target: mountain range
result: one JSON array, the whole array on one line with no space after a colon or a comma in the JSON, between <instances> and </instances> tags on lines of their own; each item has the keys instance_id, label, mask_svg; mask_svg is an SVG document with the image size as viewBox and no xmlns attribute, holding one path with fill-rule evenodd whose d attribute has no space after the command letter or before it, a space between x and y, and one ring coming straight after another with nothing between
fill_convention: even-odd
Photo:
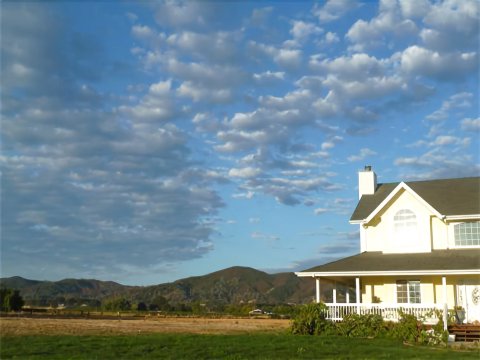
<instances>
[{"instance_id":1,"label":"mountain range","mask_svg":"<svg viewBox=\"0 0 480 360\"><path fill-rule=\"evenodd\" d=\"M86 302L99 302L118 297L122 297L134 303L143 302L148 304L161 297L167 300L171 304L190 303L238 304L252 302L264 304L304 303L311 301L314 294L314 285L311 279L299 278L294 273L285 273L269 274L252 268L236 266L225 269L202 276L191 277L164 284L148 286L128 286L110 281L103 281L92 279L66 279L58 281L42 281L25 279L18 276L0 279L0 286L20 290L21 295L27 303L38 304L49 304L53 302L68 302L73 300Z\"/></svg>"}]
</instances>

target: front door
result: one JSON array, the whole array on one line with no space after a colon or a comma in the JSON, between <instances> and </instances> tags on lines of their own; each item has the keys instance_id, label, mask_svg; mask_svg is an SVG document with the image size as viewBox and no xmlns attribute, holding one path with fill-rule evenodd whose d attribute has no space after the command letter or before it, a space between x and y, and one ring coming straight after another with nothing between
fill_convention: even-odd
<instances>
[{"instance_id":1,"label":"front door","mask_svg":"<svg viewBox=\"0 0 480 360\"><path fill-rule=\"evenodd\" d=\"M465 323L471 323L476 321L480 321L480 285L473 281L464 281L463 284L457 285L457 305L463 307L465 311Z\"/></svg>"}]
</instances>

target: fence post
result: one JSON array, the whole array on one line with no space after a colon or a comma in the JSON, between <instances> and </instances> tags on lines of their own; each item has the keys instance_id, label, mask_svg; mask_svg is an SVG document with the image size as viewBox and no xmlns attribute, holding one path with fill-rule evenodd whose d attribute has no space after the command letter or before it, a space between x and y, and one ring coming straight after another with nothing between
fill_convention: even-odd
<instances>
[{"instance_id":1,"label":"fence post","mask_svg":"<svg viewBox=\"0 0 480 360\"><path fill-rule=\"evenodd\" d=\"M356 298L357 310L357 314L360 314L360 305L361 301L360 296L360 278L358 277L355 279L356 283Z\"/></svg>"}]
</instances>

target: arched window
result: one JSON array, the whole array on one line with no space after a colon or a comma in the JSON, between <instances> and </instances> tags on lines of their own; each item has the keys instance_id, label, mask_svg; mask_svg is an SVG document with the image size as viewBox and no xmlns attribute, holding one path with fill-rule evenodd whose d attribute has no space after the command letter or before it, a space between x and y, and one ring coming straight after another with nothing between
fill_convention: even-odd
<instances>
[{"instance_id":1,"label":"arched window","mask_svg":"<svg viewBox=\"0 0 480 360\"><path fill-rule=\"evenodd\" d=\"M395 237L397 241L412 241L416 240L418 235L417 228L417 219L415 214L411 210L407 209L402 209L397 212L394 217L394 227Z\"/></svg>"}]
</instances>

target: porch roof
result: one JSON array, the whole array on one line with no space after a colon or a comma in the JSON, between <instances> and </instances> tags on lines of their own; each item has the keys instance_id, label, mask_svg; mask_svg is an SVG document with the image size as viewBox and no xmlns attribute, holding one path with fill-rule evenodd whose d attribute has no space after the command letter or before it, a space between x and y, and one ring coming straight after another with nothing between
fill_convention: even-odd
<instances>
[{"instance_id":1,"label":"porch roof","mask_svg":"<svg viewBox=\"0 0 480 360\"><path fill-rule=\"evenodd\" d=\"M480 274L480 248L474 249L463 249L435 250L429 253L415 253L387 254L380 252L365 252L322 265L296 273L297 276L322 276L326 277L333 276L367 276L390 275L415 275Z\"/></svg>"}]
</instances>

